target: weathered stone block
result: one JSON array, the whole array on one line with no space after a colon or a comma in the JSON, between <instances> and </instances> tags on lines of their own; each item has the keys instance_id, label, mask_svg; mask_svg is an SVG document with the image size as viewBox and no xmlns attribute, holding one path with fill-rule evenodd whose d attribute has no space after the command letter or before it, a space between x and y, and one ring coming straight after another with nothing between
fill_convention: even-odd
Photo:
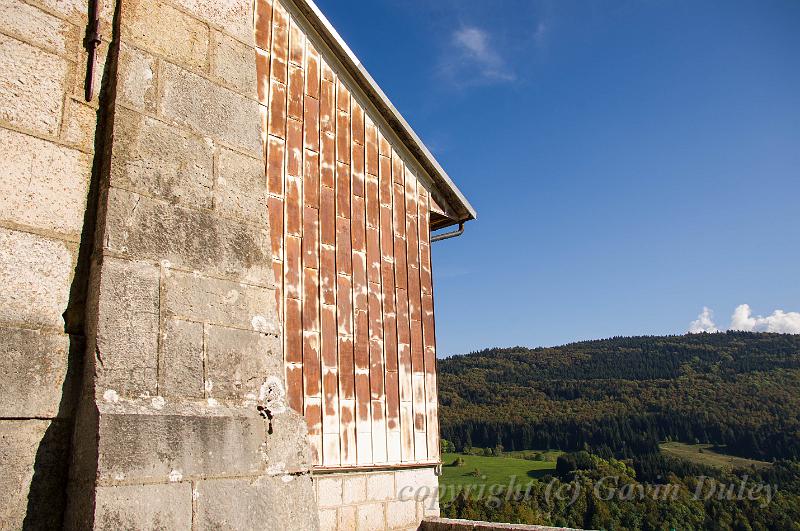
<instances>
[{"instance_id":1,"label":"weathered stone block","mask_svg":"<svg viewBox=\"0 0 800 531\"><path fill-rule=\"evenodd\" d=\"M310 456L310 450L307 435L307 425L305 420L301 415L290 409L273 415L270 424L272 428L272 432L268 437L262 452L268 464L268 473L272 475L281 475L284 470L293 473L309 470Z\"/></svg>"},{"instance_id":2,"label":"weathered stone block","mask_svg":"<svg viewBox=\"0 0 800 531\"><path fill-rule=\"evenodd\" d=\"M4 470L0 477L0 492L3 502L0 506L0 529L51 529L60 528L64 504L63 487L66 480L66 461L64 457L69 448L69 423L40 420L27 420L13 421L0 421L0 461Z\"/></svg>"},{"instance_id":3,"label":"weathered stone block","mask_svg":"<svg viewBox=\"0 0 800 531\"><path fill-rule=\"evenodd\" d=\"M97 384L103 392L111 390L121 395L136 396L142 393L155 394L158 358L157 351L159 324L159 268L148 264L106 257L104 261L101 275L99 297L99 315L97 328L96 355L98 359Z\"/></svg>"},{"instance_id":4,"label":"weathered stone block","mask_svg":"<svg viewBox=\"0 0 800 531\"><path fill-rule=\"evenodd\" d=\"M206 385L210 390L208 395L219 398L244 398L248 395L257 398L261 386L269 376L277 377L283 380L283 367L282 346L278 336L252 331L209 325L206 338L207 352L206 372L207 376Z\"/></svg>"},{"instance_id":5,"label":"weathered stone block","mask_svg":"<svg viewBox=\"0 0 800 531\"><path fill-rule=\"evenodd\" d=\"M197 506L196 521L198 529L231 530L243 530L286 529L311 530L319 528L319 519L314 503L313 492L310 475L213 480L201 481L197 487Z\"/></svg>"},{"instance_id":6,"label":"weathered stone block","mask_svg":"<svg viewBox=\"0 0 800 531\"><path fill-rule=\"evenodd\" d=\"M46 7L71 19L82 22L85 21L86 14L88 11L88 0L40 0L40 3Z\"/></svg>"},{"instance_id":7,"label":"weathered stone block","mask_svg":"<svg viewBox=\"0 0 800 531\"><path fill-rule=\"evenodd\" d=\"M80 25L85 24L88 10L88 0L37 0L37 3L43 5L48 9L63 15L74 23ZM100 17L103 27L110 27L114 10L114 4L109 2L102 2L100 5Z\"/></svg>"},{"instance_id":8,"label":"weathered stone block","mask_svg":"<svg viewBox=\"0 0 800 531\"><path fill-rule=\"evenodd\" d=\"M338 529L343 530L353 530L357 528L356 506L341 506L338 511Z\"/></svg>"},{"instance_id":9,"label":"weathered stone block","mask_svg":"<svg viewBox=\"0 0 800 531\"><path fill-rule=\"evenodd\" d=\"M345 475L343 478L343 504L354 504L362 502L366 500L366 477L362 475Z\"/></svg>"},{"instance_id":10,"label":"weathered stone block","mask_svg":"<svg viewBox=\"0 0 800 531\"><path fill-rule=\"evenodd\" d=\"M194 320L225 326L232 326L269 334L278 334L280 329L275 306L274 290L222 280L205 278L200 276L171 270L166 278L165 300L166 310L169 315L188 317Z\"/></svg>"},{"instance_id":11,"label":"weathered stone block","mask_svg":"<svg viewBox=\"0 0 800 531\"><path fill-rule=\"evenodd\" d=\"M165 199L171 202L195 208L212 208L213 170L213 151L211 143L201 138L135 112L120 108L117 112L115 122L115 146L112 154L111 173L111 185L140 193Z\"/></svg>"},{"instance_id":12,"label":"weathered stone block","mask_svg":"<svg viewBox=\"0 0 800 531\"><path fill-rule=\"evenodd\" d=\"M320 531L337 531L337 509L326 509L319 511Z\"/></svg>"},{"instance_id":13,"label":"weathered stone block","mask_svg":"<svg viewBox=\"0 0 800 531\"><path fill-rule=\"evenodd\" d=\"M222 475L257 475L263 473L267 467L261 447L267 439L267 423L255 410L232 410L219 405L213 407L173 402L167 399L156 408L128 404L122 401L100 403L100 443L98 476L103 484L111 484L118 481L146 481L165 482L189 478L210 477Z\"/></svg>"},{"instance_id":14,"label":"weathered stone block","mask_svg":"<svg viewBox=\"0 0 800 531\"><path fill-rule=\"evenodd\" d=\"M433 468L420 468L422 469L404 470L395 472L396 497L400 500L416 500L426 498L438 489L438 480L435 475Z\"/></svg>"},{"instance_id":15,"label":"weathered stone block","mask_svg":"<svg viewBox=\"0 0 800 531\"><path fill-rule=\"evenodd\" d=\"M266 228L268 220L267 197L264 162L261 158L248 157L222 147L219 152L217 165L218 171L216 185L214 191L214 206L223 215L241 219L262 225Z\"/></svg>"},{"instance_id":16,"label":"weathered stone block","mask_svg":"<svg viewBox=\"0 0 800 531\"><path fill-rule=\"evenodd\" d=\"M168 397L204 398L204 383L203 324L171 319L166 323L162 338L161 375L163 382L159 389L161 395Z\"/></svg>"},{"instance_id":17,"label":"weathered stone block","mask_svg":"<svg viewBox=\"0 0 800 531\"><path fill-rule=\"evenodd\" d=\"M318 503L320 507L338 507L342 505L343 501L342 481L341 477L335 476L330 477L316 477L317 485Z\"/></svg>"},{"instance_id":18,"label":"weathered stone block","mask_svg":"<svg viewBox=\"0 0 800 531\"><path fill-rule=\"evenodd\" d=\"M71 98L67 98L64 122L62 129L62 137L65 142L72 144L81 149L89 151L93 151L94 147L95 133L97 126L97 109Z\"/></svg>"},{"instance_id":19,"label":"weathered stone block","mask_svg":"<svg viewBox=\"0 0 800 531\"><path fill-rule=\"evenodd\" d=\"M257 98L256 61L256 55L255 48L244 44L222 33L212 32L212 48L211 73L219 78L245 96L252 98Z\"/></svg>"},{"instance_id":20,"label":"weathered stone block","mask_svg":"<svg viewBox=\"0 0 800 531\"><path fill-rule=\"evenodd\" d=\"M135 258L162 262L183 268L220 277L229 278L262 285L272 284L271 260L269 234L267 230L258 230L251 225L214 216L212 212L192 210L111 187L109 192L107 228L105 245L108 249L127 254Z\"/></svg>"},{"instance_id":21,"label":"weathered stone block","mask_svg":"<svg viewBox=\"0 0 800 531\"><path fill-rule=\"evenodd\" d=\"M63 242L49 239L26 233L4 229L0 229L0 284L4 293L3 303L0 307L0 321L16 323L24 323L35 326L63 327L62 314L67 306L74 265L74 251Z\"/></svg>"},{"instance_id":22,"label":"weathered stone block","mask_svg":"<svg viewBox=\"0 0 800 531\"><path fill-rule=\"evenodd\" d=\"M39 418L59 416L59 408L62 398L62 387L66 381L69 345L69 337L61 334L14 328L0 328L0 356L3 360L0 370L0 387L5 395L0 403L0 417L12 418L39 417Z\"/></svg>"},{"instance_id":23,"label":"weathered stone block","mask_svg":"<svg viewBox=\"0 0 800 531\"><path fill-rule=\"evenodd\" d=\"M367 496L369 501L382 501L394 498L395 494L394 474L390 473L377 473L367 475Z\"/></svg>"},{"instance_id":24,"label":"weathered stone block","mask_svg":"<svg viewBox=\"0 0 800 531\"><path fill-rule=\"evenodd\" d=\"M127 45L123 42L120 46L119 56L117 90L117 96L120 102L134 109L141 110L154 110L157 96L156 61L153 56Z\"/></svg>"},{"instance_id":25,"label":"weathered stone block","mask_svg":"<svg viewBox=\"0 0 800 531\"><path fill-rule=\"evenodd\" d=\"M169 120L187 127L203 135L218 139L259 156L261 152L260 126L258 102L216 84L198 75L168 63L164 65L162 82L163 92L159 108L160 113Z\"/></svg>"},{"instance_id":26,"label":"weathered stone block","mask_svg":"<svg viewBox=\"0 0 800 531\"><path fill-rule=\"evenodd\" d=\"M0 119L11 123L19 127L32 130L40 133L54 135L58 132L63 105L63 95L67 89L69 66L68 62L62 58L6 36L0 34Z\"/></svg>"},{"instance_id":27,"label":"weathered stone block","mask_svg":"<svg viewBox=\"0 0 800 531\"><path fill-rule=\"evenodd\" d=\"M20 0L5 0L0 5L0 28L4 33L24 38L36 45L56 53L64 54L74 50L77 40L77 27L46 13L40 9L25 3Z\"/></svg>"},{"instance_id":28,"label":"weathered stone block","mask_svg":"<svg viewBox=\"0 0 800 531\"><path fill-rule=\"evenodd\" d=\"M175 3L195 15L198 19L206 21L224 30L245 43L254 47L253 10L254 2L246 0L228 0L221 2L208 2L204 0L176 0Z\"/></svg>"},{"instance_id":29,"label":"weathered stone block","mask_svg":"<svg viewBox=\"0 0 800 531\"><path fill-rule=\"evenodd\" d=\"M157 531L164 530L183 530L188 531L192 529L192 489L190 483L173 483L175 484L133 485L98 487L96 494L96 512L95 529L113 531L124 529L147 530Z\"/></svg>"},{"instance_id":30,"label":"weathered stone block","mask_svg":"<svg viewBox=\"0 0 800 531\"><path fill-rule=\"evenodd\" d=\"M0 144L4 147L0 152L0 219L34 227L72 235L80 234L82 227L91 168L90 155L26 135L0 128ZM6 109L5 104L0 102L0 109ZM0 64L4 60L0 48ZM2 100L2 88L0 88L0 100Z\"/></svg>"},{"instance_id":31,"label":"weathered stone block","mask_svg":"<svg viewBox=\"0 0 800 531\"><path fill-rule=\"evenodd\" d=\"M392 501L388 502L386 511L387 519L387 527L394 528L413 525L417 522L417 502L413 500L407 501Z\"/></svg>"},{"instance_id":32,"label":"weathered stone block","mask_svg":"<svg viewBox=\"0 0 800 531\"><path fill-rule=\"evenodd\" d=\"M425 500L418 502L421 506L423 515L425 518L434 517L440 517L440 511L439 500L438 496L433 496Z\"/></svg>"},{"instance_id":33,"label":"weathered stone block","mask_svg":"<svg viewBox=\"0 0 800 531\"><path fill-rule=\"evenodd\" d=\"M209 36L209 31L206 25L170 6L157 0L126 0L122 3L121 26L123 40L145 48L178 62L196 68L204 68L207 59Z\"/></svg>"},{"instance_id":34,"label":"weathered stone block","mask_svg":"<svg viewBox=\"0 0 800 531\"><path fill-rule=\"evenodd\" d=\"M359 505L357 509L358 531L367 531L382 530L386 528L384 512L385 508L383 503L372 503L368 504Z\"/></svg>"}]
</instances>

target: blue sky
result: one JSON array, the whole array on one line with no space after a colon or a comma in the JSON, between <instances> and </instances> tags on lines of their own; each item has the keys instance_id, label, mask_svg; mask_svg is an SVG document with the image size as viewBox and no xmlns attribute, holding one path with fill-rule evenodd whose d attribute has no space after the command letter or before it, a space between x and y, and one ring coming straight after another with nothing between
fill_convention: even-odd
<instances>
[{"instance_id":1,"label":"blue sky","mask_svg":"<svg viewBox=\"0 0 800 531\"><path fill-rule=\"evenodd\" d=\"M490 346L539 346L620 335L685 333L690 327L709 330L735 328L800 332L800 293L800 5L798 1L445 0L317 0L320 7L478 210L479 219L468 224L465 236L433 245L438 346L441 357Z\"/></svg>"}]
</instances>

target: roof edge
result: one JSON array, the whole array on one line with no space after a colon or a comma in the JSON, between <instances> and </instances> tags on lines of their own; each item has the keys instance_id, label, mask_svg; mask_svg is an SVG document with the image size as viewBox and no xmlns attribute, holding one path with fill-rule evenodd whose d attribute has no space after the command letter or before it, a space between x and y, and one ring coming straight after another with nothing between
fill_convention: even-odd
<instances>
[{"instance_id":1,"label":"roof edge","mask_svg":"<svg viewBox=\"0 0 800 531\"><path fill-rule=\"evenodd\" d=\"M289 0L304 16L350 74L362 90L413 156L434 181L434 185L446 204L455 210L445 212L447 217L453 219L453 224L478 218L476 211L409 124L395 107L355 54L349 47L330 22L312 0Z\"/></svg>"}]
</instances>

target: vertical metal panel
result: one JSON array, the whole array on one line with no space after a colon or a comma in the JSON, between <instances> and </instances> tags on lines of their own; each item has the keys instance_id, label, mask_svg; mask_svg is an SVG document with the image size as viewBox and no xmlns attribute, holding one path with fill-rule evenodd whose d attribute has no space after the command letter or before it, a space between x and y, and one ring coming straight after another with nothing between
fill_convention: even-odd
<instances>
[{"instance_id":1,"label":"vertical metal panel","mask_svg":"<svg viewBox=\"0 0 800 531\"><path fill-rule=\"evenodd\" d=\"M430 245L430 194L422 187L419 194L419 216L420 224L419 231L420 253L421 308L423 339L426 401L426 424L428 444L428 459L440 459L438 412L438 403L436 369L435 328Z\"/></svg>"},{"instance_id":2,"label":"vertical metal panel","mask_svg":"<svg viewBox=\"0 0 800 531\"><path fill-rule=\"evenodd\" d=\"M257 48L264 50L268 52L270 50L272 33L272 20L273 0L257 0L255 4L255 40Z\"/></svg>"},{"instance_id":3,"label":"vertical metal panel","mask_svg":"<svg viewBox=\"0 0 800 531\"><path fill-rule=\"evenodd\" d=\"M391 148L383 135L379 135L380 156L379 161L379 197L380 211L379 218L380 228L381 278L383 313L384 362L386 367L385 382L387 441L387 462L398 463L402 460L401 440L397 334L397 328L394 259L393 190Z\"/></svg>"},{"instance_id":4,"label":"vertical metal panel","mask_svg":"<svg viewBox=\"0 0 800 531\"><path fill-rule=\"evenodd\" d=\"M302 59L305 75L302 81L303 89L303 230L302 236L303 290L302 310L303 330L303 388L305 417L308 427L312 464L321 466L323 453L322 406L323 400L321 346L320 253L320 145L321 128L320 117L320 56L311 43L303 39L305 46ZM290 36L290 60L299 58L299 38Z\"/></svg>"},{"instance_id":5,"label":"vertical metal panel","mask_svg":"<svg viewBox=\"0 0 800 531\"><path fill-rule=\"evenodd\" d=\"M280 1L274 2L273 13L271 72L272 77L285 84L288 76L287 70L288 64L289 26L289 13L281 3Z\"/></svg>"},{"instance_id":6,"label":"vertical metal panel","mask_svg":"<svg viewBox=\"0 0 800 531\"><path fill-rule=\"evenodd\" d=\"M366 240L365 159L365 125L362 107L357 102L351 101L351 192L351 237L353 272L354 347L355 388L356 402L357 463L365 465L373 464L370 380L370 368L369 319Z\"/></svg>"}]
</instances>

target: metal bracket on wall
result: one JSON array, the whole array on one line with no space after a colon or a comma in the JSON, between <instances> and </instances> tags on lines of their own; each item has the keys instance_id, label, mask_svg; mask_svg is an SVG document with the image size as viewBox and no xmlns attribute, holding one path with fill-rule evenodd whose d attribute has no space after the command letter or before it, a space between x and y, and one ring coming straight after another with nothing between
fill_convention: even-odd
<instances>
[{"instance_id":1,"label":"metal bracket on wall","mask_svg":"<svg viewBox=\"0 0 800 531\"><path fill-rule=\"evenodd\" d=\"M90 0L89 5L89 19L86 30L86 36L84 40L84 46L87 51L87 70L85 84L85 100L90 102L93 98L95 89L94 84L95 77L94 73L96 62L96 51L101 42L99 31L100 22L99 18L100 8L100 0Z\"/></svg>"}]
</instances>

